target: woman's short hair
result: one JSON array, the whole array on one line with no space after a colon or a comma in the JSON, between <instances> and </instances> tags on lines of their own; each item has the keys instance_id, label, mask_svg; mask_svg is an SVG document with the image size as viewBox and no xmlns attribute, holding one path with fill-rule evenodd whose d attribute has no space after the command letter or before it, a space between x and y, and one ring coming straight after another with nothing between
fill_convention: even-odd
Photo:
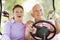
<instances>
[{"instance_id":1,"label":"woman's short hair","mask_svg":"<svg viewBox=\"0 0 60 40\"><path fill-rule=\"evenodd\" d=\"M13 9L13 13L14 11L14 9L18 7L22 8L22 10L24 10L23 6L22 6L18 4L14 6Z\"/></svg>"}]
</instances>

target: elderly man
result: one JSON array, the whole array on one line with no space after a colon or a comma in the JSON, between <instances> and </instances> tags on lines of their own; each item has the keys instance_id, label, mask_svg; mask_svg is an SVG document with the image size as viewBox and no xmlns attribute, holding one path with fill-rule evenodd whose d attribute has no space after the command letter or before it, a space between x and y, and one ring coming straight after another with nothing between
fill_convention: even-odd
<instances>
[{"instance_id":1,"label":"elderly man","mask_svg":"<svg viewBox=\"0 0 60 40\"><path fill-rule=\"evenodd\" d=\"M34 19L34 21L29 20L26 25L27 30L26 28L27 32L26 30L26 39L29 40L35 40L30 36L29 32L33 32L33 30L34 28L29 27L33 24L33 23L41 20L45 20L43 12L43 9L41 5L37 4L33 7L32 12L31 14ZM54 24L56 26L57 32L55 33L59 33L60 31L59 27L60 29L60 27L56 20L52 20L52 22L50 19L50 22ZM56 37L51 40L57 40ZM51 28L48 27L50 30ZM48 24L46 25L47 26L48 26ZM41 40L41 38L39 39ZM50 26L51 25L49 25L49 26ZM36 31L37 30L35 30L35 31Z\"/></svg>"}]
</instances>

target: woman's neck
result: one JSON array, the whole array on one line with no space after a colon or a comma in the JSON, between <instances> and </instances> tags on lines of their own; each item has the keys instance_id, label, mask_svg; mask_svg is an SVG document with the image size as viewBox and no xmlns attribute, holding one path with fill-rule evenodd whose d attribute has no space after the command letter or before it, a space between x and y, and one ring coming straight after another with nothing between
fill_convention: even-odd
<instances>
[{"instance_id":1,"label":"woman's neck","mask_svg":"<svg viewBox=\"0 0 60 40\"><path fill-rule=\"evenodd\" d=\"M15 19L16 22L21 23L22 21L22 19Z\"/></svg>"}]
</instances>

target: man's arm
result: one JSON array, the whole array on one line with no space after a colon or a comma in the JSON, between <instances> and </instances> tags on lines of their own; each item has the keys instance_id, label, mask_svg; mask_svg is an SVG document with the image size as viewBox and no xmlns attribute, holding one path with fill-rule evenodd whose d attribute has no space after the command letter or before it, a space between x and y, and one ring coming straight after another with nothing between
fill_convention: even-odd
<instances>
[{"instance_id":1,"label":"man's arm","mask_svg":"<svg viewBox=\"0 0 60 40\"><path fill-rule=\"evenodd\" d=\"M27 20L26 27L26 33L25 34L26 40L31 40L31 37L30 32L34 31L33 30L31 27L31 26L33 22L34 21L29 20L28 22Z\"/></svg>"},{"instance_id":2,"label":"man's arm","mask_svg":"<svg viewBox=\"0 0 60 40\"><path fill-rule=\"evenodd\" d=\"M56 34L60 33L60 24L56 21L58 20L55 20L55 24L56 30Z\"/></svg>"}]
</instances>

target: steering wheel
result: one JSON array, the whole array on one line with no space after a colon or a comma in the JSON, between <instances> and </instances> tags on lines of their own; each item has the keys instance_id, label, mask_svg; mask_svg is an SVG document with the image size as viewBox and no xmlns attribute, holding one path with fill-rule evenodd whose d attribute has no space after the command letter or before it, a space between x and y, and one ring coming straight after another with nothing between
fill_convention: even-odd
<instances>
[{"instance_id":1,"label":"steering wheel","mask_svg":"<svg viewBox=\"0 0 60 40\"><path fill-rule=\"evenodd\" d=\"M1 31L0 34L1 35L2 35Z\"/></svg>"},{"instance_id":2,"label":"steering wheel","mask_svg":"<svg viewBox=\"0 0 60 40\"><path fill-rule=\"evenodd\" d=\"M54 25L50 22L45 20L40 20L42 21L39 21L33 24L32 27L32 28L35 27L37 29L35 34L34 35L31 31L30 33L32 37L36 40L40 40L34 37L38 37L43 39L41 40L48 40L52 39L55 35L56 33L56 29ZM35 25L39 23L47 23L51 25L54 29L53 31L49 29L45 26L42 25L42 28L41 26L37 26ZM46 38L50 35L49 34L53 33L54 33L52 37L48 38ZM48 27L49 27L49 26L48 25Z\"/></svg>"}]
</instances>

